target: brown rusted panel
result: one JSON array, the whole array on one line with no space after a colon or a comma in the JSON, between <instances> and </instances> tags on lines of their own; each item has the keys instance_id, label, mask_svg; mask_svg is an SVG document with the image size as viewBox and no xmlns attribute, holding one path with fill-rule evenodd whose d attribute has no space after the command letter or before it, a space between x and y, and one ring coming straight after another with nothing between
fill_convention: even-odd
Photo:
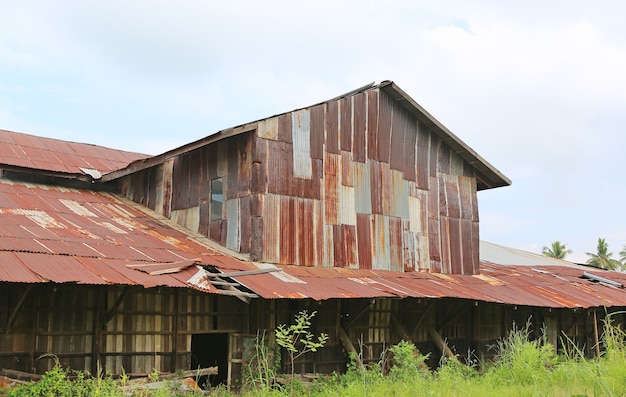
<instances>
[{"instance_id":1,"label":"brown rusted panel","mask_svg":"<svg viewBox=\"0 0 626 397\"><path fill-rule=\"evenodd\" d=\"M284 142L288 143L292 143L292 117L291 113L288 113L278 116L278 140Z\"/></svg>"},{"instance_id":2,"label":"brown rusted panel","mask_svg":"<svg viewBox=\"0 0 626 397\"><path fill-rule=\"evenodd\" d=\"M359 264L359 269L372 269L372 256L371 233L372 224L371 223L371 216L368 214L357 214L357 224L356 228Z\"/></svg>"},{"instance_id":3,"label":"brown rusted panel","mask_svg":"<svg viewBox=\"0 0 626 397\"><path fill-rule=\"evenodd\" d=\"M340 127L339 125L340 133L340 149L344 151L350 151L352 147L352 97L345 97L340 100Z\"/></svg>"},{"instance_id":4,"label":"brown rusted panel","mask_svg":"<svg viewBox=\"0 0 626 397\"><path fill-rule=\"evenodd\" d=\"M450 256L449 258L450 264L450 273L457 274L467 274L466 269L466 265L463 260L461 242L461 237L462 239L460 220L452 217L447 217L448 225L448 234L449 238L448 240Z\"/></svg>"},{"instance_id":5,"label":"brown rusted panel","mask_svg":"<svg viewBox=\"0 0 626 397\"><path fill-rule=\"evenodd\" d=\"M402 219L402 256L403 266L404 272L414 271L416 266L416 240L415 233L411 231L410 221L407 219Z\"/></svg>"},{"instance_id":6,"label":"brown rusted panel","mask_svg":"<svg viewBox=\"0 0 626 397\"><path fill-rule=\"evenodd\" d=\"M210 213L210 203L206 202L201 204L200 205L199 224L198 233L199 233L205 236L209 236Z\"/></svg>"},{"instance_id":7,"label":"brown rusted panel","mask_svg":"<svg viewBox=\"0 0 626 397\"><path fill-rule=\"evenodd\" d=\"M369 159L378 160L378 120L379 122L378 104L379 90L374 90L369 92L368 93L368 97L367 136L367 155Z\"/></svg>"},{"instance_id":8,"label":"brown rusted panel","mask_svg":"<svg viewBox=\"0 0 626 397\"><path fill-rule=\"evenodd\" d=\"M407 123L408 114L404 110L397 106L393 110L391 127L390 148L390 165L391 169L401 171L406 173L406 169L410 168L405 151L408 132Z\"/></svg>"},{"instance_id":9,"label":"brown rusted panel","mask_svg":"<svg viewBox=\"0 0 626 397\"><path fill-rule=\"evenodd\" d=\"M174 162L173 166L172 191L172 210L177 210L186 208L183 201L189 196L185 195L186 190L184 166L187 164L180 158L182 157L177 157Z\"/></svg>"},{"instance_id":10,"label":"brown rusted panel","mask_svg":"<svg viewBox=\"0 0 626 397\"><path fill-rule=\"evenodd\" d=\"M328 103L327 111L325 116L326 128L326 150L328 153L339 154L339 132L338 128L339 118L339 101L335 100Z\"/></svg>"},{"instance_id":11,"label":"brown rusted panel","mask_svg":"<svg viewBox=\"0 0 626 397\"><path fill-rule=\"evenodd\" d=\"M209 222L209 237L213 240L219 242L221 241L221 220L214 220Z\"/></svg>"},{"instance_id":12,"label":"brown rusted panel","mask_svg":"<svg viewBox=\"0 0 626 397\"><path fill-rule=\"evenodd\" d=\"M345 266L351 268L358 268L358 248L356 238L356 225L342 225L342 230L345 247Z\"/></svg>"},{"instance_id":13,"label":"brown rusted panel","mask_svg":"<svg viewBox=\"0 0 626 397\"><path fill-rule=\"evenodd\" d=\"M403 251L403 243L402 220L396 217L389 217L389 224L390 258L390 270L394 271L403 272L403 257L402 259Z\"/></svg>"},{"instance_id":14,"label":"brown rusted panel","mask_svg":"<svg viewBox=\"0 0 626 397\"><path fill-rule=\"evenodd\" d=\"M262 217L263 215L263 205L265 196L260 194L256 194L251 196L250 205L250 215L254 217Z\"/></svg>"},{"instance_id":15,"label":"brown rusted panel","mask_svg":"<svg viewBox=\"0 0 626 397\"><path fill-rule=\"evenodd\" d=\"M459 194L461 210L461 219L473 219L473 207L474 203L472 201L473 196L472 192L472 188L473 184L471 178L465 177L459 177Z\"/></svg>"},{"instance_id":16,"label":"brown rusted panel","mask_svg":"<svg viewBox=\"0 0 626 397\"><path fill-rule=\"evenodd\" d=\"M208 145L206 152L206 157L207 179L210 180L217 178L217 145Z\"/></svg>"},{"instance_id":17,"label":"brown rusted panel","mask_svg":"<svg viewBox=\"0 0 626 397\"><path fill-rule=\"evenodd\" d=\"M428 231L429 229L428 238L430 258L430 271L437 273L441 272L441 264L442 256L441 252L440 229L440 225L439 227L440 220L436 219L429 218L428 221Z\"/></svg>"},{"instance_id":18,"label":"brown rusted panel","mask_svg":"<svg viewBox=\"0 0 626 397\"><path fill-rule=\"evenodd\" d=\"M346 247L343 234L343 229L341 225L332 225L333 239L334 262L333 267L346 267Z\"/></svg>"},{"instance_id":19,"label":"brown rusted panel","mask_svg":"<svg viewBox=\"0 0 626 397\"><path fill-rule=\"evenodd\" d=\"M247 254L250 250L251 240L251 206L250 204L252 200L251 196L245 196L240 198L240 217L239 215L240 223L240 247L239 251Z\"/></svg>"},{"instance_id":20,"label":"brown rusted panel","mask_svg":"<svg viewBox=\"0 0 626 397\"><path fill-rule=\"evenodd\" d=\"M315 215L313 212L313 205L312 200L306 199L296 200L297 207L296 205L298 228L298 237L297 241L298 247L298 253L297 264L303 266L315 266L315 258L314 245L316 237L315 232L315 224L314 226Z\"/></svg>"},{"instance_id":21,"label":"brown rusted panel","mask_svg":"<svg viewBox=\"0 0 626 397\"><path fill-rule=\"evenodd\" d=\"M239 160L238 156L239 150L239 146L237 141L229 140L229 143L227 147L228 152L227 157L227 173L228 171L227 185L225 193L225 199L232 199L238 197L239 189Z\"/></svg>"},{"instance_id":22,"label":"brown rusted panel","mask_svg":"<svg viewBox=\"0 0 626 397\"><path fill-rule=\"evenodd\" d=\"M312 165L313 175L312 179L309 181L307 181L307 190L305 190L305 197L320 200L322 195L321 183L322 183L324 177L323 175L324 169L323 160L319 159L313 159Z\"/></svg>"},{"instance_id":23,"label":"brown rusted panel","mask_svg":"<svg viewBox=\"0 0 626 397\"><path fill-rule=\"evenodd\" d=\"M436 177L430 177L430 184L431 188L428 192L428 218L438 218L439 214L439 186L438 181Z\"/></svg>"},{"instance_id":24,"label":"brown rusted panel","mask_svg":"<svg viewBox=\"0 0 626 397\"><path fill-rule=\"evenodd\" d=\"M279 186L279 194L291 196L295 196L297 191L297 183L293 173L293 148L291 144L283 142L278 142L280 147L279 154L280 158L279 173L280 177ZM270 174L273 171L269 170Z\"/></svg>"},{"instance_id":25,"label":"brown rusted panel","mask_svg":"<svg viewBox=\"0 0 626 397\"><path fill-rule=\"evenodd\" d=\"M472 237L471 235L472 243L472 263L473 265L472 274L480 274L480 252L479 245L480 247L479 221L473 221L471 225L472 227Z\"/></svg>"},{"instance_id":26,"label":"brown rusted panel","mask_svg":"<svg viewBox=\"0 0 626 397\"><path fill-rule=\"evenodd\" d=\"M325 127L324 115L325 111L325 105L321 104L311 108L310 113L310 143L311 159L322 159L323 156L325 133L324 131Z\"/></svg>"},{"instance_id":27,"label":"brown rusted panel","mask_svg":"<svg viewBox=\"0 0 626 397\"><path fill-rule=\"evenodd\" d=\"M239 145L238 156L239 160L238 177L239 182L238 193L238 197L246 196L250 194L252 166L251 160L252 154L251 152L252 148L252 133L247 133L238 137Z\"/></svg>"},{"instance_id":28,"label":"brown rusted panel","mask_svg":"<svg viewBox=\"0 0 626 397\"><path fill-rule=\"evenodd\" d=\"M223 218L220 222L220 239L219 241L221 245L226 246L227 242L227 220Z\"/></svg>"},{"instance_id":29,"label":"brown rusted panel","mask_svg":"<svg viewBox=\"0 0 626 397\"><path fill-rule=\"evenodd\" d=\"M405 179L409 181L417 182L417 165L416 161L417 155L417 123L413 117L409 115L407 115L408 120L406 125L407 131L405 138L404 154L405 168ZM428 165L428 161L424 161L424 165Z\"/></svg>"},{"instance_id":30,"label":"brown rusted panel","mask_svg":"<svg viewBox=\"0 0 626 397\"><path fill-rule=\"evenodd\" d=\"M191 152L189 158L188 157L190 171L189 184L190 182L189 193L189 203L190 207L198 206L200 202L200 188L203 181L203 175L202 168L200 165L202 162L202 150L198 149Z\"/></svg>"},{"instance_id":31,"label":"brown rusted panel","mask_svg":"<svg viewBox=\"0 0 626 397\"><path fill-rule=\"evenodd\" d=\"M296 243L297 235L295 225L295 201L294 197L282 196L280 198L280 238L279 242L280 246L280 263L285 264L296 264Z\"/></svg>"},{"instance_id":32,"label":"brown rusted panel","mask_svg":"<svg viewBox=\"0 0 626 397\"><path fill-rule=\"evenodd\" d=\"M354 186L353 177L353 165L351 160L351 156L350 152L345 151L341 151L341 156L342 164L341 168L342 174L341 184L344 186Z\"/></svg>"},{"instance_id":33,"label":"brown rusted panel","mask_svg":"<svg viewBox=\"0 0 626 397\"><path fill-rule=\"evenodd\" d=\"M268 192L268 140L259 138L255 140L251 173L251 192L263 194Z\"/></svg>"},{"instance_id":34,"label":"brown rusted panel","mask_svg":"<svg viewBox=\"0 0 626 397\"><path fill-rule=\"evenodd\" d=\"M367 110L366 93L362 92L353 97L353 129L352 152L352 157L354 161L365 162L367 158L366 152L367 152L366 126L367 118Z\"/></svg>"},{"instance_id":35,"label":"brown rusted panel","mask_svg":"<svg viewBox=\"0 0 626 397\"><path fill-rule=\"evenodd\" d=\"M324 167L324 196L325 224L330 225L337 225L339 217L339 189L340 167L340 157L339 155L327 153L325 156Z\"/></svg>"},{"instance_id":36,"label":"brown rusted panel","mask_svg":"<svg viewBox=\"0 0 626 397\"><path fill-rule=\"evenodd\" d=\"M267 171L266 175L267 181L267 193L280 194L281 192L281 185L283 177L280 173L281 149L281 143L277 141L266 140L267 152Z\"/></svg>"},{"instance_id":37,"label":"brown rusted panel","mask_svg":"<svg viewBox=\"0 0 626 397\"><path fill-rule=\"evenodd\" d=\"M250 259L253 261L267 261L267 259L263 257L263 246L264 242L263 235L264 235L263 228L263 218L259 216L252 216L251 219L251 234Z\"/></svg>"},{"instance_id":38,"label":"brown rusted panel","mask_svg":"<svg viewBox=\"0 0 626 397\"><path fill-rule=\"evenodd\" d=\"M461 251L463 263L463 274L474 274L475 265L474 260L474 244L472 225L472 221L469 219L462 219L460 222L460 237Z\"/></svg>"},{"instance_id":39,"label":"brown rusted panel","mask_svg":"<svg viewBox=\"0 0 626 397\"><path fill-rule=\"evenodd\" d=\"M430 155L431 135L426 127L423 123L418 122L417 126L416 141L417 141L416 168L417 173L416 178L417 186L422 189L429 189L429 177L433 176L430 171L432 168L433 161L431 161Z\"/></svg>"},{"instance_id":40,"label":"brown rusted panel","mask_svg":"<svg viewBox=\"0 0 626 397\"><path fill-rule=\"evenodd\" d=\"M450 147L443 143L439 146L438 159L438 172L448 174L450 174L451 170L450 163L451 159L450 158L451 156Z\"/></svg>"},{"instance_id":41,"label":"brown rusted panel","mask_svg":"<svg viewBox=\"0 0 626 397\"><path fill-rule=\"evenodd\" d=\"M394 107L393 99L388 95L380 92L379 109L378 132L378 160L387 163L390 161L391 139L392 119L394 110L393 105Z\"/></svg>"},{"instance_id":42,"label":"brown rusted panel","mask_svg":"<svg viewBox=\"0 0 626 397\"><path fill-rule=\"evenodd\" d=\"M370 176L371 204L371 209L373 214L383 214L382 187L382 167L380 162L374 161L370 161L370 168L369 172Z\"/></svg>"},{"instance_id":43,"label":"brown rusted panel","mask_svg":"<svg viewBox=\"0 0 626 397\"><path fill-rule=\"evenodd\" d=\"M463 166L463 176L475 178L473 177L476 177L476 171L475 167L470 164L465 160L464 159Z\"/></svg>"},{"instance_id":44,"label":"brown rusted panel","mask_svg":"<svg viewBox=\"0 0 626 397\"><path fill-rule=\"evenodd\" d=\"M461 218L461 207L459 199L459 190L458 181L457 177L453 176L447 176L442 179L445 181L446 197L447 206L448 212L448 216L452 218L459 219Z\"/></svg>"},{"instance_id":45,"label":"brown rusted panel","mask_svg":"<svg viewBox=\"0 0 626 397\"><path fill-rule=\"evenodd\" d=\"M441 177L437 179L437 181L439 192L438 203L439 201L439 212L438 212L440 216L448 216L448 207L446 193L447 193L446 188L446 184L444 178Z\"/></svg>"},{"instance_id":46,"label":"brown rusted panel","mask_svg":"<svg viewBox=\"0 0 626 397\"><path fill-rule=\"evenodd\" d=\"M157 177L158 173L156 168L151 168L145 171L148 171L148 184L146 188L147 190L147 194L148 198L146 206L152 210L156 210L156 199L158 194L157 191Z\"/></svg>"},{"instance_id":47,"label":"brown rusted panel","mask_svg":"<svg viewBox=\"0 0 626 397\"><path fill-rule=\"evenodd\" d=\"M429 133L430 138L429 155L430 163L429 167L430 177L437 177L438 167L437 165L438 161L439 146L442 145L441 139L437 136L433 134Z\"/></svg>"},{"instance_id":48,"label":"brown rusted panel","mask_svg":"<svg viewBox=\"0 0 626 397\"><path fill-rule=\"evenodd\" d=\"M281 209L280 200L280 196L270 194L264 196L263 201L263 260L270 263L280 263L281 225L281 219L280 215Z\"/></svg>"},{"instance_id":49,"label":"brown rusted panel","mask_svg":"<svg viewBox=\"0 0 626 397\"><path fill-rule=\"evenodd\" d=\"M450 252L450 235L448 217L442 216L439 222L440 227L440 231L441 257L441 273L450 274L452 271L451 267Z\"/></svg>"},{"instance_id":50,"label":"brown rusted panel","mask_svg":"<svg viewBox=\"0 0 626 397\"><path fill-rule=\"evenodd\" d=\"M391 172L391 171L387 162L380 163L381 167L381 185L382 213L385 215L392 215L392 205L394 192L392 186L393 186Z\"/></svg>"},{"instance_id":51,"label":"brown rusted panel","mask_svg":"<svg viewBox=\"0 0 626 397\"><path fill-rule=\"evenodd\" d=\"M324 212L323 205L321 200L314 200L312 203L313 218L314 254L314 262L315 266L322 266L324 259L324 250L323 252L325 242L324 237Z\"/></svg>"}]
</instances>

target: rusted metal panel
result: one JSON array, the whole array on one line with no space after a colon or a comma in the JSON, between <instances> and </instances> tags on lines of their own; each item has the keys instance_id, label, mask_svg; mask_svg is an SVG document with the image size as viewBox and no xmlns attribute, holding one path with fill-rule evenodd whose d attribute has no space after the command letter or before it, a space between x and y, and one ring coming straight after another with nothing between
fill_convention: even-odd
<instances>
[{"instance_id":1,"label":"rusted metal panel","mask_svg":"<svg viewBox=\"0 0 626 397\"><path fill-rule=\"evenodd\" d=\"M355 206L355 212L362 214L372 214L372 204L371 206L372 195L370 187L370 176L369 172L370 168L367 163L358 163L354 163Z\"/></svg>"},{"instance_id":2,"label":"rusted metal panel","mask_svg":"<svg viewBox=\"0 0 626 397\"><path fill-rule=\"evenodd\" d=\"M474 211L473 207L478 204L472 201L473 197L473 191L475 191L474 183L472 183L472 179L467 177L458 177L459 185L458 184L459 190L460 206L461 206L460 210L461 214L460 216L462 219L466 219L473 220Z\"/></svg>"},{"instance_id":3,"label":"rusted metal panel","mask_svg":"<svg viewBox=\"0 0 626 397\"><path fill-rule=\"evenodd\" d=\"M389 163L390 159L391 143L392 120L394 111L392 98L388 95L380 91L379 108L378 131L378 154L377 159L385 163Z\"/></svg>"},{"instance_id":4,"label":"rusted metal panel","mask_svg":"<svg viewBox=\"0 0 626 397\"><path fill-rule=\"evenodd\" d=\"M391 122L390 151L390 168L393 170L397 170L406 173L406 170L411 167L405 154L406 147L409 133L408 128L408 115L406 111L396 105L393 110Z\"/></svg>"},{"instance_id":5,"label":"rusted metal panel","mask_svg":"<svg viewBox=\"0 0 626 397\"><path fill-rule=\"evenodd\" d=\"M441 270L436 273L443 273L448 274L452 273L452 267L450 251L450 230L449 218L445 216L441 216L439 223L440 228L439 233L440 242L441 248L440 247L441 261Z\"/></svg>"},{"instance_id":6,"label":"rusted metal panel","mask_svg":"<svg viewBox=\"0 0 626 397\"><path fill-rule=\"evenodd\" d=\"M382 166L380 162L376 161L369 161L370 190L371 194L371 210L372 214L383 214L383 193L382 170Z\"/></svg>"},{"instance_id":7,"label":"rusted metal panel","mask_svg":"<svg viewBox=\"0 0 626 397\"><path fill-rule=\"evenodd\" d=\"M240 243L239 252L248 253L250 249L251 229L251 206L252 196L244 196L239 199L240 203L239 212L240 216L239 223Z\"/></svg>"},{"instance_id":8,"label":"rusted metal panel","mask_svg":"<svg viewBox=\"0 0 626 397\"><path fill-rule=\"evenodd\" d=\"M341 225L333 225L332 228L334 248L333 247L334 256L333 267L346 267L346 245L344 240L343 229Z\"/></svg>"},{"instance_id":9,"label":"rusted metal panel","mask_svg":"<svg viewBox=\"0 0 626 397\"><path fill-rule=\"evenodd\" d=\"M354 185L353 174L354 164L351 159L351 153L346 151L341 151L341 159L342 163L341 168L342 173L341 184L344 186L348 186L353 187Z\"/></svg>"},{"instance_id":10,"label":"rusted metal panel","mask_svg":"<svg viewBox=\"0 0 626 397\"><path fill-rule=\"evenodd\" d=\"M359 260L359 269L372 269L372 224L371 215L367 214L357 214L356 219L356 231Z\"/></svg>"},{"instance_id":11,"label":"rusted metal panel","mask_svg":"<svg viewBox=\"0 0 626 397\"><path fill-rule=\"evenodd\" d=\"M390 215L405 219L409 219L409 199L408 182L404 179L402 171L391 170L391 188L389 196L390 207Z\"/></svg>"},{"instance_id":12,"label":"rusted metal panel","mask_svg":"<svg viewBox=\"0 0 626 397\"><path fill-rule=\"evenodd\" d=\"M472 233L471 237L472 241L472 255L473 267L472 274L478 274L480 271L480 246L479 227L479 223L476 221L472 221Z\"/></svg>"},{"instance_id":13,"label":"rusted metal panel","mask_svg":"<svg viewBox=\"0 0 626 397\"><path fill-rule=\"evenodd\" d=\"M334 154L338 154L340 149L339 142L339 100L335 100L328 102L325 117L325 129L326 133L325 148L326 152Z\"/></svg>"},{"instance_id":14,"label":"rusted metal panel","mask_svg":"<svg viewBox=\"0 0 626 397\"><path fill-rule=\"evenodd\" d=\"M440 138L432 133L427 133L430 138L429 155L430 162L429 167L429 177L436 177L438 172L438 159L439 147L442 143ZM424 129L424 131L428 131L428 129ZM422 131L421 127L419 131ZM432 182L432 178L430 181Z\"/></svg>"},{"instance_id":15,"label":"rusted metal panel","mask_svg":"<svg viewBox=\"0 0 626 397\"><path fill-rule=\"evenodd\" d=\"M314 245L317 237L315 233L315 215L313 211L313 201L309 199L296 199L295 203L296 207L296 220L297 236L296 240L297 248L297 264L303 266L316 266Z\"/></svg>"},{"instance_id":16,"label":"rusted metal panel","mask_svg":"<svg viewBox=\"0 0 626 397\"><path fill-rule=\"evenodd\" d=\"M323 230L323 236L324 240L322 253L323 255L323 261L322 265L325 267L333 267L335 264L335 255L334 251L335 243L333 231L335 225L324 223Z\"/></svg>"},{"instance_id":17,"label":"rusted metal panel","mask_svg":"<svg viewBox=\"0 0 626 397\"><path fill-rule=\"evenodd\" d=\"M375 214L373 215L372 230L372 236L373 258L372 268L375 269L390 270L391 267L390 262L390 252L389 229L389 217L383 215Z\"/></svg>"},{"instance_id":18,"label":"rusted metal panel","mask_svg":"<svg viewBox=\"0 0 626 397\"><path fill-rule=\"evenodd\" d=\"M241 231L240 204L240 201L237 197L232 199L226 200L225 204L226 210L227 229L226 242L226 247L235 251L239 251L240 247Z\"/></svg>"},{"instance_id":19,"label":"rusted metal panel","mask_svg":"<svg viewBox=\"0 0 626 397\"><path fill-rule=\"evenodd\" d=\"M278 116L278 140L287 143L292 143L292 117L290 113L286 113Z\"/></svg>"},{"instance_id":20,"label":"rusted metal panel","mask_svg":"<svg viewBox=\"0 0 626 397\"><path fill-rule=\"evenodd\" d=\"M339 182L341 177L340 170L341 155L326 153L324 161L324 196L325 224L330 225L339 225L339 204L340 186Z\"/></svg>"},{"instance_id":21,"label":"rusted metal panel","mask_svg":"<svg viewBox=\"0 0 626 397\"><path fill-rule=\"evenodd\" d=\"M358 245L356 239L357 238L356 225L345 225L345 224L341 226L342 232L345 248L345 267L354 268L359 268Z\"/></svg>"},{"instance_id":22,"label":"rusted metal panel","mask_svg":"<svg viewBox=\"0 0 626 397\"><path fill-rule=\"evenodd\" d=\"M429 218L428 221L428 239L430 258L429 256L430 264L430 271L433 272L440 273L442 270L442 262L440 228L440 224L441 220Z\"/></svg>"},{"instance_id":23,"label":"rusted metal panel","mask_svg":"<svg viewBox=\"0 0 626 397\"><path fill-rule=\"evenodd\" d=\"M321 200L313 200L313 216L314 256L314 266L322 266L324 261L325 234L324 221L324 207Z\"/></svg>"},{"instance_id":24,"label":"rusted metal panel","mask_svg":"<svg viewBox=\"0 0 626 397\"><path fill-rule=\"evenodd\" d=\"M474 247L474 242L472 224L471 219L460 219L460 235L461 255L463 263L463 274L474 274L477 267L474 259L478 259L478 247Z\"/></svg>"},{"instance_id":25,"label":"rusted metal panel","mask_svg":"<svg viewBox=\"0 0 626 397\"><path fill-rule=\"evenodd\" d=\"M292 130L293 152L293 171L294 177L301 178L310 179L312 176L311 150L310 145L311 141L310 132L310 113L308 109L304 109L292 113Z\"/></svg>"},{"instance_id":26,"label":"rusted metal panel","mask_svg":"<svg viewBox=\"0 0 626 397\"><path fill-rule=\"evenodd\" d=\"M368 92L367 103L368 108L367 113L367 155L369 159L375 160L379 160L378 155L378 140L379 118L379 90L373 90Z\"/></svg>"},{"instance_id":27,"label":"rusted metal panel","mask_svg":"<svg viewBox=\"0 0 626 397\"><path fill-rule=\"evenodd\" d=\"M457 154L451 151L450 160L450 174L453 175L458 176L462 176L464 171L463 172L464 164L464 159L462 158Z\"/></svg>"},{"instance_id":28,"label":"rusted metal panel","mask_svg":"<svg viewBox=\"0 0 626 397\"><path fill-rule=\"evenodd\" d=\"M295 224L295 201L294 197L282 196L280 198L280 263L285 264L296 264L296 242L297 236Z\"/></svg>"},{"instance_id":29,"label":"rusted metal panel","mask_svg":"<svg viewBox=\"0 0 626 397\"><path fill-rule=\"evenodd\" d=\"M264 196L263 209L263 261L271 263L280 263L280 241L281 219L281 213L280 196L272 194L269 194Z\"/></svg>"},{"instance_id":30,"label":"rusted metal panel","mask_svg":"<svg viewBox=\"0 0 626 397\"><path fill-rule=\"evenodd\" d=\"M251 161L252 155L252 133L247 133L237 137L238 147L238 173L237 177L239 182L238 185L237 196L242 197L250 195L251 191L251 181L252 165Z\"/></svg>"},{"instance_id":31,"label":"rusted metal panel","mask_svg":"<svg viewBox=\"0 0 626 397\"><path fill-rule=\"evenodd\" d=\"M267 145L267 166L266 168L267 172L265 175L267 179L267 192L273 194L281 194L283 190L282 186L284 177L281 173L281 161L283 157L281 153L282 147L281 142L268 140L270 141L266 141ZM263 180L258 182L262 184Z\"/></svg>"},{"instance_id":32,"label":"rusted metal panel","mask_svg":"<svg viewBox=\"0 0 626 397\"><path fill-rule=\"evenodd\" d=\"M323 157L325 134L325 122L324 118L325 110L325 104L315 106L310 109L310 145L311 157L314 159L322 159Z\"/></svg>"},{"instance_id":33,"label":"rusted metal panel","mask_svg":"<svg viewBox=\"0 0 626 397\"><path fill-rule=\"evenodd\" d=\"M461 218L461 208L459 196L459 191L458 180L456 176L448 175L444 175L442 178L445 188L445 206L447 209L447 215L452 218L459 219Z\"/></svg>"},{"instance_id":34,"label":"rusted metal panel","mask_svg":"<svg viewBox=\"0 0 626 397\"><path fill-rule=\"evenodd\" d=\"M367 94L364 92L356 94L353 98L353 136L351 153L352 151L352 159L356 162L364 163L367 158Z\"/></svg>"},{"instance_id":35,"label":"rusted metal panel","mask_svg":"<svg viewBox=\"0 0 626 397\"><path fill-rule=\"evenodd\" d=\"M415 233L409 230L409 222L403 220L402 241L402 250L403 268L404 272L410 272L416 270L416 259L417 255L416 238Z\"/></svg>"},{"instance_id":36,"label":"rusted metal panel","mask_svg":"<svg viewBox=\"0 0 626 397\"><path fill-rule=\"evenodd\" d=\"M254 143L254 155L252 160L251 179L251 192L254 194L259 193L263 194L268 192L268 169L270 158L268 155L268 141L264 139L256 139Z\"/></svg>"},{"instance_id":37,"label":"rusted metal panel","mask_svg":"<svg viewBox=\"0 0 626 397\"><path fill-rule=\"evenodd\" d=\"M447 217L448 231L448 243L449 249L450 273L459 274L471 274L471 262L469 263L470 267L469 269L466 268L466 264L463 259L461 241L462 238L460 221L458 218Z\"/></svg>"},{"instance_id":38,"label":"rusted metal panel","mask_svg":"<svg viewBox=\"0 0 626 397\"><path fill-rule=\"evenodd\" d=\"M392 208L391 208L393 199L392 196L394 193L392 189L392 181L390 169L389 164L385 162L381 162L381 179L380 190L382 205L382 214L387 215L392 215Z\"/></svg>"},{"instance_id":39,"label":"rusted metal panel","mask_svg":"<svg viewBox=\"0 0 626 397\"><path fill-rule=\"evenodd\" d=\"M195 232L199 231L200 217L200 206L195 207L172 211L171 216L171 220L178 224L187 228Z\"/></svg>"},{"instance_id":40,"label":"rusted metal panel","mask_svg":"<svg viewBox=\"0 0 626 397\"><path fill-rule=\"evenodd\" d=\"M278 140L278 117L273 117L263 120L259 121L257 125L257 135L261 138L272 140Z\"/></svg>"},{"instance_id":41,"label":"rusted metal panel","mask_svg":"<svg viewBox=\"0 0 626 397\"><path fill-rule=\"evenodd\" d=\"M402 219L395 217L389 217L389 258L390 270L398 272L402 272L404 269L403 262L403 242Z\"/></svg>"},{"instance_id":42,"label":"rusted metal panel","mask_svg":"<svg viewBox=\"0 0 626 397\"><path fill-rule=\"evenodd\" d=\"M355 188L347 186L342 185L339 191L340 192L339 201L339 223L345 225L356 225L355 195Z\"/></svg>"},{"instance_id":43,"label":"rusted metal panel","mask_svg":"<svg viewBox=\"0 0 626 397\"><path fill-rule=\"evenodd\" d=\"M352 122L352 96L348 96L350 97L345 97L340 100L340 115L339 126L340 148L343 151L347 151L349 152L352 148L352 131L353 127Z\"/></svg>"},{"instance_id":44,"label":"rusted metal panel","mask_svg":"<svg viewBox=\"0 0 626 397\"><path fill-rule=\"evenodd\" d=\"M444 144L440 144L437 156L437 160L438 172L445 174L450 174L450 168L451 154L450 147Z\"/></svg>"}]
</instances>

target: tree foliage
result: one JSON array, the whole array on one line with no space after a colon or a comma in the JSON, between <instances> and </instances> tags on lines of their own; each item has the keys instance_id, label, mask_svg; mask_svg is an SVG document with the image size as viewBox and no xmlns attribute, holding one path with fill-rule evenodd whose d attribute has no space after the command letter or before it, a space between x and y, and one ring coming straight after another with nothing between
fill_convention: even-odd
<instances>
[{"instance_id":1,"label":"tree foliage","mask_svg":"<svg viewBox=\"0 0 626 397\"><path fill-rule=\"evenodd\" d=\"M612 254L613 253L609 252L608 245L604 238L599 238L597 245L597 253L586 253L589 257L587 264L597 267L609 270L621 270L623 264L618 260L611 258Z\"/></svg>"},{"instance_id":2,"label":"tree foliage","mask_svg":"<svg viewBox=\"0 0 626 397\"><path fill-rule=\"evenodd\" d=\"M542 250L542 254L546 256L558 259L564 259L566 255L572 253L572 249L567 249L567 244L562 244L559 240L552 242L551 246L549 247L544 246Z\"/></svg>"}]
</instances>

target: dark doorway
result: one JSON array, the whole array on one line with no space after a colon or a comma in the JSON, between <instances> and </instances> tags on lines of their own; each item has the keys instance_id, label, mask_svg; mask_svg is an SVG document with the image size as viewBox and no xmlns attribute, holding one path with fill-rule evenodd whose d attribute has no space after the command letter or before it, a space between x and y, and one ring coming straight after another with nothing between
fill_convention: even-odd
<instances>
[{"instance_id":1,"label":"dark doorway","mask_svg":"<svg viewBox=\"0 0 626 397\"><path fill-rule=\"evenodd\" d=\"M211 333L207 334L196 334L192 335L191 348L192 357L191 358L191 369L204 368L218 366L218 374L207 377L205 376L198 380L198 385L203 388L212 387L222 384L227 384L228 368L228 350L229 338L227 333Z\"/></svg>"}]
</instances>

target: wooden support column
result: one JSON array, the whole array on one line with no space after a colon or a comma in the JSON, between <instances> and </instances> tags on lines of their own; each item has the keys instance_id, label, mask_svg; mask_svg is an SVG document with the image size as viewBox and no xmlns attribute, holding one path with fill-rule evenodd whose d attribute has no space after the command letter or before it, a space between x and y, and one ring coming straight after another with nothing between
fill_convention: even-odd
<instances>
[{"instance_id":1,"label":"wooden support column","mask_svg":"<svg viewBox=\"0 0 626 397\"><path fill-rule=\"evenodd\" d=\"M400 338L408 342L412 342L412 338L411 337L404 326L401 323L397 317L393 314L391 314L391 322Z\"/></svg>"},{"instance_id":2,"label":"wooden support column","mask_svg":"<svg viewBox=\"0 0 626 397\"><path fill-rule=\"evenodd\" d=\"M453 360L458 362L457 358L447 345L443 338L440 335L434 327L430 326L429 329L429 334L437 346L444 355L449 358Z\"/></svg>"},{"instance_id":3,"label":"wooden support column","mask_svg":"<svg viewBox=\"0 0 626 397\"><path fill-rule=\"evenodd\" d=\"M338 328L339 337L345 349L349 353L353 353L356 358L356 365L360 368L363 364L361 359L359 356L357 351L351 341L348 335L340 324Z\"/></svg>"}]
</instances>

